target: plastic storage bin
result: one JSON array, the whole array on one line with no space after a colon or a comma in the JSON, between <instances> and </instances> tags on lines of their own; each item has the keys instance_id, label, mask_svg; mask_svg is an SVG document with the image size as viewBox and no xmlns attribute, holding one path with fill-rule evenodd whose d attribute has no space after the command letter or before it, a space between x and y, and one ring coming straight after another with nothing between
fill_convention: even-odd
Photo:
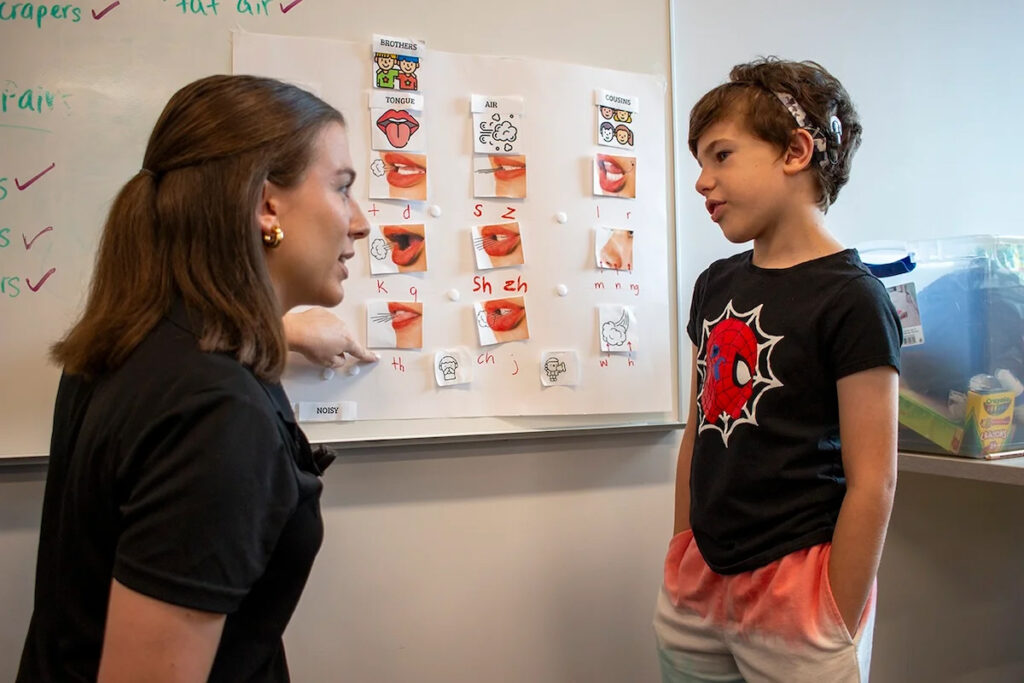
<instances>
[{"instance_id":1,"label":"plastic storage bin","mask_svg":"<svg viewBox=\"0 0 1024 683\"><path fill-rule=\"evenodd\" d=\"M899 450L984 458L1024 455L1024 237L970 236L907 243L902 258L894 258L893 249L862 248L862 259L890 290L905 327L902 351L899 406ZM920 326L913 324L919 315Z\"/></svg>"}]
</instances>

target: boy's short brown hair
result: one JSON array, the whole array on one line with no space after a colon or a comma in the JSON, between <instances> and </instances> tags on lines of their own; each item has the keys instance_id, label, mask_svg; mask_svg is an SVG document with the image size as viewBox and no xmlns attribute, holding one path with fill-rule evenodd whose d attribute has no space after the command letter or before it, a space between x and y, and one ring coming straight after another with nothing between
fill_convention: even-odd
<instances>
[{"instance_id":1,"label":"boy's short brown hair","mask_svg":"<svg viewBox=\"0 0 1024 683\"><path fill-rule=\"evenodd\" d=\"M729 75L730 81L707 92L691 110L688 141L691 153L696 156L698 139L711 125L736 115L752 134L783 150L787 149L794 128L799 127L793 115L775 93L791 95L807 115L805 127L820 130L828 146L824 164L818 164L819 154L811 164L820 188L818 205L825 212L835 201L840 190L849 179L853 156L860 144L862 131L859 117L844 86L822 66L812 61L794 62L767 57L733 67ZM830 123L833 116L838 118L842 130L839 142L832 132Z\"/></svg>"}]
</instances>

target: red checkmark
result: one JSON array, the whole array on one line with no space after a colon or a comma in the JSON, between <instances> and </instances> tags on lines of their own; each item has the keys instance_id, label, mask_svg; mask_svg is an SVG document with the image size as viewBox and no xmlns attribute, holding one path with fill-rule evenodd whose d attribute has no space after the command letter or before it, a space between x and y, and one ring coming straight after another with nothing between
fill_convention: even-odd
<instances>
[{"instance_id":1,"label":"red checkmark","mask_svg":"<svg viewBox=\"0 0 1024 683\"><path fill-rule=\"evenodd\" d=\"M26 282L29 288L34 292L38 292L43 285L56 270L57 268L51 267L41 278L36 285L33 285L26 276Z\"/></svg>"},{"instance_id":2,"label":"red checkmark","mask_svg":"<svg viewBox=\"0 0 1024 683\"><path fill-rule=\"evenodd\" d=\"M119 0L118 0L105 8L98 13L94 10L91 10L92 15L95 20L99 20L104 16L110 11L115 8L120 4Z\"/></svg>"},{"instance_id":3,"label":"red checkmark","mask_svg":"<svg viewBox=\"0 0 1024 683\"><path fill-rule=\"evenodd\" d=\"M15 183L18 190L22 191L26 189L55 167L55 162L23 184L21 184L16 176Z\"/></svg>"},{"instance_id":4,"label":"red checkmark","mask_svg":"<svg viewBox=\"0 0 1024 683\"><path fill-rule=\"evenodd\" d=\"M303 0L292 0L294 1L286 5L278 3L282 13L286 13L299 4Z\"/></svg>"},{"instance_id":5,"label":"red checkmark","mask_svg":"<svg viewBox=\"0 0 1024 683\"><path fill-rule=\"evenodd\" d=\"M52 226L48 226L34 236L31 241L27 240L27 239L23 233L23 240L26 250L30 249L38 237L39 237L47 232L54 230Z\"/></svg>"}]
</instances>

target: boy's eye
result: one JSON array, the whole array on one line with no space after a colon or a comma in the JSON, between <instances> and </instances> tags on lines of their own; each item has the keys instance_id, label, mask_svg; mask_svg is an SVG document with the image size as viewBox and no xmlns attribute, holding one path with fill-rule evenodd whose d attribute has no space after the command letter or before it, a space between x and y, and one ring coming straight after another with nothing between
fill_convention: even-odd
<instances>
[{"instance_id":1,"label":"boy's eye","mask_svg":"<svg viewBox=\"0 0 1024 683\"><path fill-rule=\"evenodd\" d=\"M720 150L715 155L715 159L720 162L723 162L732 152L728 150Z\"/></svg>"}]
</instances>

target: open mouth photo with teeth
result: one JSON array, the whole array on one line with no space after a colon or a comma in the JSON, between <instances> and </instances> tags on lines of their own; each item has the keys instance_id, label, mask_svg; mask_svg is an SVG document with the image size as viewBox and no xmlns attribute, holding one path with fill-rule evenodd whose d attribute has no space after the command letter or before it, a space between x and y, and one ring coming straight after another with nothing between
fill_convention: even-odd
<instances>
[{"instance_id":1,"label":"open mouth photo with teeth","mask_svg":"<svg viewBox=\"0 0 1024 683\"><path fill-rule=\"evenodd\" d=\"M482 155L474 158L474 197L485 197L526 198L526 191L527 164L525 155Z\"/></svg>"},{"instance_id":2,"label":"open mouth photo with teeth","mask_svg":"<svg viewBox=\"0 0 1024 683\"><path fill-rule=\"evenodd\" d=\"M370 198L391 199L403 199L419 201L425 201L427 197L428 173L426 155L391 151L376 152L371 158L369 182Z\"/></svg>"},{"instance_id":3,"label":"open mouth photo with teeth","mask_svg":"<svg viewBox=\"0 0 1024 683\"><path fill-rule=\"evenodd\" d=\"M599 195L605 195L635 198L636 186L636 157L615 156L604 154L596 154L594 161L594 194Z\"/></svg>"},{"instance_id":4,"label":"open mouth photo with teeth","mask_svg":"<svg viewBox=\"0 0 1024 683\"><path fill-rule=\"evenodd\" d=\"M371 348L390 348L411 349L422 348L423 302L377 301L368 301L366 305L367 321L367 345Z\"/></svg>"},{"instance_id":5,"label":"open mouth photo with teeth","mask_svg":"<svg viewBox=\"0 0 1024 683\"><path fill-rule=\"evenodd\" d=\"M479 226L473 226L473 237L474 249L477 255L477 264L479 268L489 268L523 264L524 260L521 248L521 236L518 221L509 223Z\"/></svg>"},{"instance_id":6,"label":"open mouth photo with teeth","mask_svg":"<svg viewBox=\"0 0 1024 683\"><path fill-rule=\"evenodd\" d=\"M491 300L480 302L474 305L478 326L480 330L480 341L482 345L529 339L529 334L525 302L523 297L511 297L511 298ZM494 336L491 342L483 332L488 331Z\"/></svg>"}]
</instances>

